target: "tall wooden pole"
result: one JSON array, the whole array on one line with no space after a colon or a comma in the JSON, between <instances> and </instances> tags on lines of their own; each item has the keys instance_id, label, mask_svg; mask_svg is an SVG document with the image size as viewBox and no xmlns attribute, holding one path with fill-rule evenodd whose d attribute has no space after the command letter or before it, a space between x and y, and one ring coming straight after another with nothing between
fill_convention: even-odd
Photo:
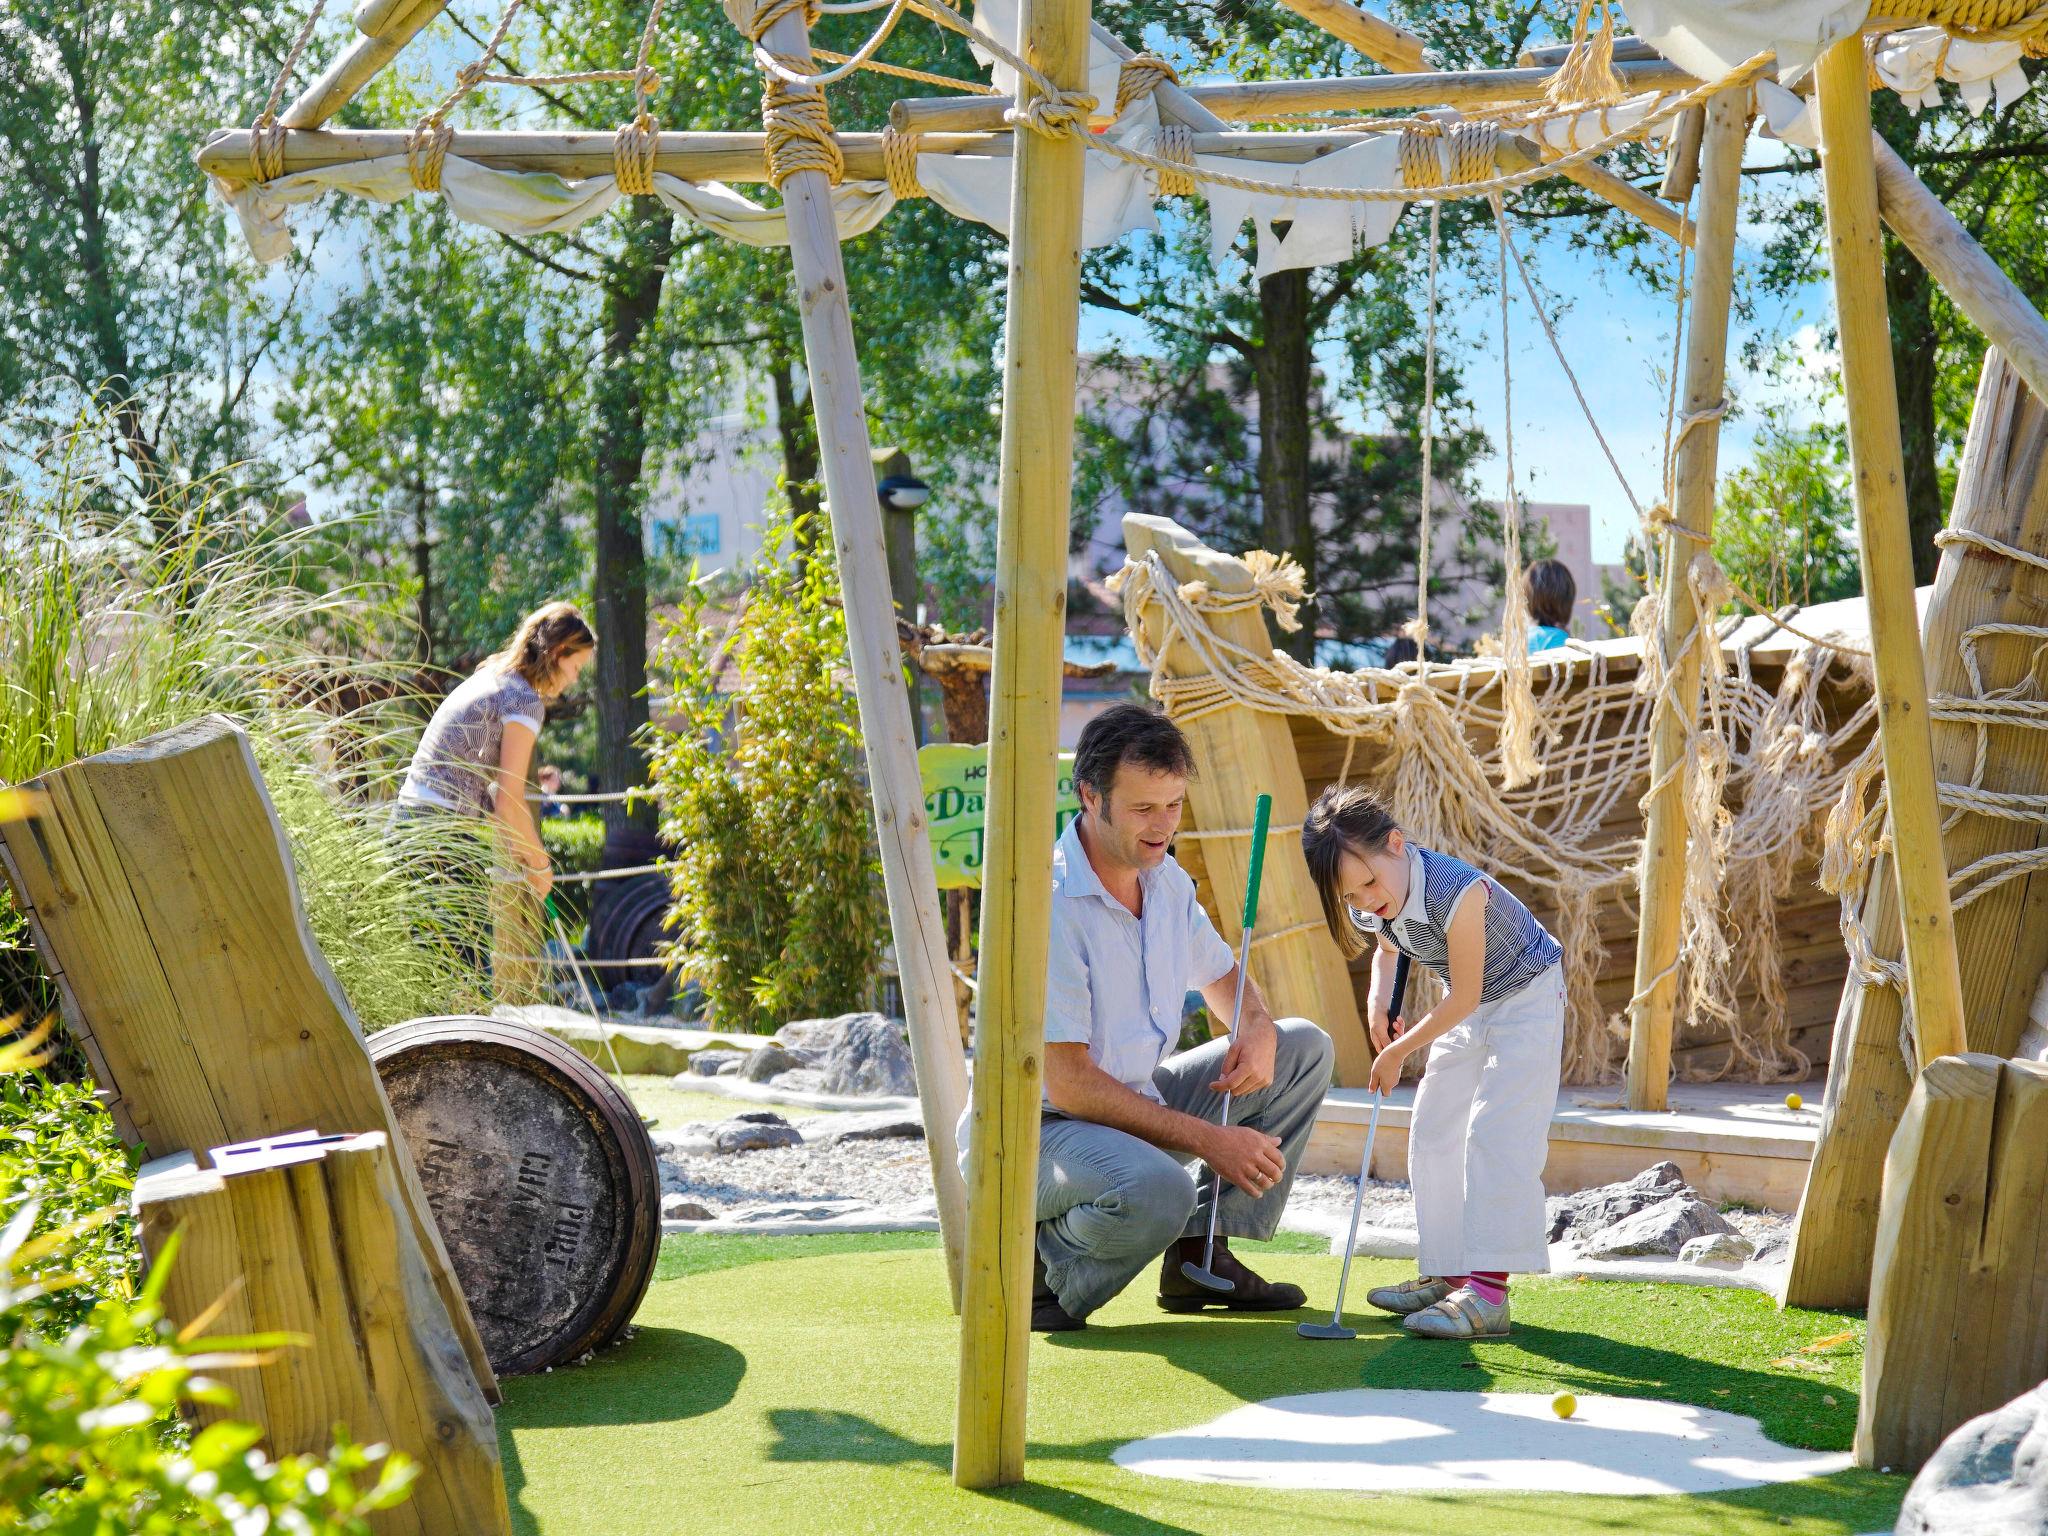
<instances>
[{"instance_id":1,"label":"tall wooden pole","mask_svg":"<svg viewBox=\"0 0 2048 1536\"><path fill-rule=\"evenodd\" d=\"M1663 543L1661 644L1673 655L1701 621L1686 574L1693 559L1711 548L1720 425L1713 413L1724 398L1726 353L1743 146L1747 135L1748 90L1722 92L1709 102L1700 154L1698 260L1691 300L1682 409L1693 426L1681 434L1676 451L1672 512L1674 526ZM1687 843L1682 761L1696 714L1703 649L1716 643L1709 614L1702 635L1673 665L1669 697L1659 700L1653 727L1652 783L1666 781L1648 804L1639 882L1640 920L1627 1075L1627 1103L1633 1110L1663 1110L1667 1105Z\"/></svg>"},{"instance_id":2,"label":"tall wooden pole","mask_svg":"<svg viewBox=\"0 0 2048 1536\"><path fill-rule=\"evenodd\" d=\"M955 1128L966 1102L965 1058L960 1043L948 946L939 903L867 424L829 178L824 171L805 169L785 177L782 186L822 467L828 500L893 940L953 1296L962 1296L967 1194L957 1161ZM763 40L770 51L812 69L807 26L801 10L790 10L770 28Z\"/></svg>"},{"instance_id":3,"label":"tall wooden pole","mask_svg":"<svg viewBox=\"0 0 2048 1536\"><path fill-rule=\"evenodd\" d=\"M979 1017L969 1157L970 1221L954 1449L954 1480L965 1488L985 1488L1019 1481L1024 1471L1026 1392L1055 804L1055 766L1061 688L1077 354L1084 144L1019 128L1012 188L991 711L986 863L983 888ZM1090 0L1023 0L1019 52L1064 92L1086 89Z\"/></svg>"},{"instance_id":4,"label":"tall wooden pole","mask_svg":"<svg viewBox=\"0 0 2048 1536\"><path fill-rule=\"evenodd\" d=\"M1964 1017L1936 789L1925 670L1913 576L1897 398L1893 371L1865 56L1859 35L1834 44L1821 58L1816 72L1825 202L1840 338L1864 590L1869 615L1890 825L1903 930L1908 992L1920 1064L1965 1050Z\"/></svg>"}]
</instances>

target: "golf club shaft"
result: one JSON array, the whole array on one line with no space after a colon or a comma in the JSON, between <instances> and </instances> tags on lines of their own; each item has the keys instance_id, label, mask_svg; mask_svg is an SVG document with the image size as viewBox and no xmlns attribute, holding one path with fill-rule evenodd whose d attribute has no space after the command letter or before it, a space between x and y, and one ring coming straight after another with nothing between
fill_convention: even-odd
<instances>
[{"instance_id":1,"label":"golf club shaft","mask_svg":"<svg viewBox=\"0 0 2048 1536\"><path fill-rule=\"evenodd\" d=\"M1249 952L1252 940L1252 930L1248 925L1242 932L1238 962L1238 970L1230 1029L1231 1044L1235 1046L1247 980ZM1221 1175L1212 1170L1212 1189L1204 1267L1208 1268L1212 1260L1221 1192ZM1228 1127L1232 1096L1231 1090L1226 1089L1221 1112L1220 1124Z\"/></svg>"},{"instance_id":2,"label":"golf club shaft","mask_svg":"<svg viewBox=\"0 0 2048 1536\"><path fill-rule=\"evenodd\" d=\"M1353 1255L1362 1207L1364 1188L1367 1181L1383 1096L1374 1091L1368 1129L1360 1166L1359 1178L1349 1225L1332 1322L1333 1327L1340 1327L1344 1299L1348 1282L1348 1272Z\"/></svg>"}]
</instances>

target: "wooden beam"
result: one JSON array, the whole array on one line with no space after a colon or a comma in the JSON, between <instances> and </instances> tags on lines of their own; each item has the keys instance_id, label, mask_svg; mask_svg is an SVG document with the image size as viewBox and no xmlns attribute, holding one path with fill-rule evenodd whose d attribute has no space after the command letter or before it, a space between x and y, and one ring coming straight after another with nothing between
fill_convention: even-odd
<instances>
[{"instance_id":1,"label":"wooden beam","mask_svg":"<svg viewBox=\"0 0 2048 1536\"><path fill-rule=\"evenodd\" d=\"M1587 162L1562 169L1563 176L1673 240L1691 249L1695 244L1696 232L1679 207L1675 207L1595 162Z\"/></svg>"},{"instance_id":2,"label":"wooden beam","mask_svg":"<svg viewBox=\"0 0 2048 1536\"><path fill-rule=\"evenodd\" d=\"M1883 754L1904 937L1905 960L1920 1063L1962 1051L1966 1034L1942 844L1927 706L1927 684L1915 597L1897 397L1892 362L1865 56L1859 35L1830 46L1816 69L1825 201L1841 349L1864 590L1869 609Z\"/></svg>"},{"instance_id":3,"label":"wooden beam","mask_svg":"<svg viewBox=\"0 0 2048 1536\"><path fill-rule=\"evenodd\" d=\"M1880 1210L1882 1162L1913 1085L1912 1069L1898 1048L1903 999L1895 989L1851 984L1842 996L1834 1034L1827 1097L1793 1237L1785 1296L1789 1305L1855 1308L1866 1303ZM1996 348L1987 352L1958 474L1950 528L2048 555L2048 409ZM2035 980L2048 964L2048 873L2009 880L1954 915L1969 1048L2003 1057L2015 1053L2025 1028ZM1924 619L1929 688L1935 695L1975 692L1960 646L1967 636L1992 624L2038 624L2048 609L2048 572L1982 548L1965 546L1944 550ZM1984 857L2036 848L2048 833L2027 822L1970 815L1945 831L1941 850L1946 873ZM2048 731L2004 731L1986 764L1982 784L1994 792L2048 794ZM1898 887L1886 852L1870 872L1859 917L1879 957L1898 957ZM1936 770L1944 781L1968 783L1975 767L1976 731L1968 722L1936 719L1932 725ZM1983 686L1995 690L2024 684L2032 648L2020 640L1992 640L1979 649Z\"/></svg>"},{"instance_id":4,"label":"wooden beam","mask_svg":"<svg viewBox=\"0 0 2048 1536\"><path fill-rule=\"evenodd\" d=\"M356 11L356 26L364 35L340 56L280 114L279 120L286 128L313 129L326 123L447 7L448 0L370 0Z\"/></svg>"},{"instance_id":5,"label":"wooden beam","mask_svg":"<svg viewBox=\"0 0 2048 1536\"><path fill-rule=\"evenodd\" d=\"M2048 1064L1974 1054L1940 1058L1923 1069L1885 1160L1883 1203L1871 1286L1865 1358L1854 1449L1858 1466L1912 1475L1963 1422L2000 1407L2048 1375L2048 1186Z\"/></svg>"},{"instance_id":6,"label":"wooden beam","mask_svg":"<svg viewBox=\"0 0 2048 1536\"><path fill-rule=\"evenodd\" d=\"M1666 1108L1673 1020L1678 989L1677 961L1688 851L1683 766L1696 719L1702 648L1697 642L1675 662L1671 676L1672 701L1654 713L1651 782L1671 776L1647 807L1639 886L1640 916L1627 1077L1627 1103L1634 1111ZM1726 393L1726 355L1743 146L1747 135L1748 90L1720 92L1709 104L1701 154L1702 191L1699 254L1689 323L1682 409L1688 418L1719 410ZM1671 530L1663 542L1661 639L1667 655L1677 654L1687 635L1701 622L1686 575L1693 561L1710 550L1716 493L1720 421L1714 416L1678 438Z\"/></svg>"},{"instance_id":7,"label":"wooden beam","mask_svg":"<svg viewBox=\"0 0 2048 1536\"><path fill-rule=\"evenodd\" d=\"M417 1463L420 1472L405 1503L371 1518L377 1536L508 1536L512 1529L493 1413L465 1364L460 1337L404 1227L407 1220L394 1145L379 1131L319 1144L301 1141L230 1158L217 1155L205 1170L190 1151L148 1164L136 1181L133 1200L144 1251L155 1260L180 1230L183 1241L163 1278L165 1316L178 1328L215 1318L206 1332L217 1336L298 1335L305 1343L267 1351L253 1368L220 1373L238 1396L235 1408L196 1402L190 1408L200 1425L227 1420L254 1423L272 1457L327 1453L339 1424L362 1444L383 1443Z\"/></svg>"},{"instance_id":8,"label":"wooden beam","mask_svg":"<svg viewBox=\"0 0 2048 1536\"><path fill-rule=\"evenodd\" d=\"M1185 87L1168 80L1156 86L1153 95L1164 121L1179 123L1200 131L1219 132L1227 125L1192 98ZM1090 28L1093 39L1125 62L1136 56L1136 51L1099 21L1091 21Z\"/></svg>"},{"instance_id":9,"label":"wooden beam","mask_svg":"<svg viewBox=\"0 0 2048 1536\"><path fill-rule=\"evenodd\" d=\"M1028 1354L1056 791L1051 767L1058 748L1077 365L1083 175L1087 150L1077 137L1049 137L1027 130L1018 135L1011 202L1001 448L987 823L979 970L980 1004L969 1155L970 1219L966 1300L962 1310L953 1476L962 1487L985 1488L1017 1482L1024 1474ZM1062 91L1086 90L1090 34L1090 0L1023 0L1019 52Z\"/></svg>"},{"instance_id":10,"label":"wooden beam","mask_svg":"<svg viewBox=\"0 0 2048 1536\"><path fill-rule=\"evenodd\" d=\"M1429 69L1422 38L1346 0L1282 0L1288 9L1390 70L1420 73Z\"/></svg>"},{"instance_id":11,"label":"wooden beam","mask_svg":"<svg viewBox=\"0 0 2048 1536\"><path fill-rule=\"evenodd\" d=\"M1203 84L1184 86L1187 98L1224 121L1258 121L1303 114L1405 110L1436 106L1468 108L1542 100L1554 71L1538 69L1420 73L1306 80ZM891 106L891 123L900 131L985 131L1000 128L1013 104L1009 98L976 96L905 99ZM1702 83L1673 64L1657 61L1616 65L1629 91L1683 91Z\"/></svg>"},{"instance_id":12,"label":"wooden beam","mask_svg":"<svg viewBox=\"0 0 2048 1536\"><path fill-rule=\"evenodd\" d=\"M1248 837L1202 837L1202 829L1244 828L1257 794L1272 793L1274 828L1298 828L1309 809L1304 776L1287 718L1232 704L1183 723L1198 770L1187 785L1190 820L1217 910L1212 914L1226 942L1236 946L1243 912L1223 893L1243 890L1251 851ZM1269 837L1261 910L1262 928L1276 937L1253 948L1251 970L1275 1016L1309 1017L1331 1036L1336 1052L1336 1081L1343 1086L1363 1086L1372 1058L1346 961L1321 923L1321 904L1300 849L1299 832L1275 830ZM1176 583L1203 581L1215 592L1246 592L1254 581L1242 559L1209 547L1168 519L1131 513L1122 520L1126 549L1132 561L1157 554ZM1222 640L1264 655L1273 645L1263 610L1253 608L1214 615L1211 622ZM1205 664L1183 643L1175 642L1161 659L1168 677L1204 676ZM1155 605L1139 616L1155 645L1166 642L1159 611Z\"/></svg>"},{"instance_id":13,"label":"wooden beam","mask_svg":"<svg viewBox=\"0 0 2048 1536\"><path fill-rule=\"evenodd\" d=\"M1958 307L2015 368L2036 396L2048 401L2048 321L1882 137L1872 136L1880 212L1889 226Z\"/></svg>"},{"instance_id":14,"label":"wooden beam","mask_svg":"<svg viewBox=\"0 0 2048 1536\"><path fill-rule=\"evenodd\" d=\"M1660 197L1682 206L1689 202L1699 176L1699 159L1705 120L1704 105L1688 109L1680 115L1668 153L1666 170L1659 189Z\"/></svg>"},{"instance_id":15,"label":"wooden beam","mask_svg":"<svg viewBox=\"0 0 2048 1536\"><path fill-rule=\"evenodd\" d=\"M1645 39L1629 35L1614 38L1612 56L1616 63L1656 61L1662 57L1653 45ZM1554 68L1562 64L1568 56L1572 45L1564 43L1525 50L1519 55L1517 62L1524 67L1543 66Z\"/></svg>"},{"instance_id":16,"label":"wooden beam","mask_svg":"<svg viewBox=\"0 0 2048 1536\"><path fill-rule=\"evenodd\" d=\"M938 895L909 697L899 645L883 526L830 181L823 170L804 169L781 181L822 469L831 520L886 897L954 1303L962 1297L968 1216L966 1190L956 1151L956 1126L967 1104L966 1068L955 1008L950 952ZM761 39L766 49L805 73L814 67L804 11L786 8Z\"/></svg>"}]
</instances>

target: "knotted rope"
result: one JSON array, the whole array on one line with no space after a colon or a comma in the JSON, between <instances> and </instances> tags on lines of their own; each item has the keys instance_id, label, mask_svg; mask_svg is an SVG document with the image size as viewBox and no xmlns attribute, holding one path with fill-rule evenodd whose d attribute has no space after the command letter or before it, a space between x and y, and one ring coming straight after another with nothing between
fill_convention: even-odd
<instances>
[{"instance_id":1,"label":"knotted rope","mask_svg":"<svg viewBox=\"0 0 2048 1536\"><path fill-rule=\"evenodd\" d=\"M768 181L779 189L787 178L801 171L819 171L835 187L843 178L844 158L832 127L822 87L837 75L814 75L806 72L807 57L773 52L765 41L767 33L786 16L801 15L806 27L814 26L820 14L817 0L759 0L747 10L750 0L727 0L727 13L741 20L764 76L763 112ZM869 43L876 47L908 5L908 0L895 0L888 18Z\"/></svg>"},{"instance_id":2,"label":"knotted rope","mask_svg":"<svg viewBox=\"0 0 2048 1536\"><path fill-rule=\"evenodd\" d=\"M252 124L249 150L252 179L258 183L270 182L284 173L284 153L288 130L277 121L277 113L286 86L323 13L326 0L316 0L279 69L264 107Z\"/></svg>"},{"instance_id":3,"label":"knotted rope","mask_svg":"<svg viewBox=\"0 0 2048 1536\"><path fill-rule=\"evenodd\" d=\"M1398 163L1404 187L1417 188L1436 186L1463 187L1486 181L1496 169L1500 127L1493 121L1458 121L1446 123L1423 121L1402 126L1397 143Z\"/></svg>"},{"instance_id":4,"label":"knotted rope","mask_svg":"<svg viewBox=\"0 0 2048 1536\"><path fill-rule=\"evenodd\" d=\"M891 125L884 128L882 150L885 178L892 195L900 201L925 196L925 191L918 178L917 155L918 133L900 131Z\"/></svg>"},{"instance_id":5,"label":"knotted rope","mask_svg":"<svg viewBox=\"0 0 2048 1536\"><path fill-rule=\"evenodd\" d=\"M1195 168L1193 128L1181 124L1166 124L1159 129L1156 144L1159 158L1181 168L1173 172L1162 170L1156 173L1157 193L1162 196L1193 196L1200 190L1193 174Z\"/></svg>"},{"instance_id":6,"label":"knotted rope","mask_svg":"<svg viewBox=\"0 0 2048 1536\"><path fill-rule=\"evenodd\" d=\"M1570 45L1565 58L1547 84L1546 97L1553 106L1613 104L1623 100L1627 92L1613 68L1614 21L1610 0L1581 0ZM1588 31L1592 11L1597 6L1601 13L1601 29L1589 38Z\"/></svg>"},{"instance_id":7,"label":"knotted rope","mask_svg":"<svg viewBox=\"0 0 2048 1536\"><path fill-rule=\"evenodd\" d=\"M1120 120L1130 106L1150 98L1161 84L1179 84L1178 74L1166 60L1149 53L1139 53L1122 63L1119 69L1114 104L1114 115Z\"/></svg>"},{"instance_id":8,"label":"knotted rope","mask_svg":"<svg viewBox=\"0 0 2048 1536\"><path fill-rule=\"evenodd\" d=\"M1502 504L1503 544L1506 589L1500 642L1502 647L1504 712L1502 748L1503 788L1514 789L1537 777L1543 770L1536 741L1541 728L1530 683L1528 647L1529 616L1521 553L1521 508L1515 482L1511 348L1509 343L1508 238L1502 200L1497 195L1490 200L1500 244L1498 281L1503 389L1505 492Z\"/></svg>"}]
</instances>

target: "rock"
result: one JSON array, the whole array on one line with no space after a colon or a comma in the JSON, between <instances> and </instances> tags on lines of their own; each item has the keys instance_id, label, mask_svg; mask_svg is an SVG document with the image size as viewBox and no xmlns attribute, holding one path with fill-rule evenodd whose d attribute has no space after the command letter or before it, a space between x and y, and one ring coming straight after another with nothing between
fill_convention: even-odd
<instances>
[{"instance_id":1,"label":"rock","mask_svg":"<svg viewBox=\"0 0 2048 1536\"><path fill-rule=\"evenodd\" d=\"M1586 1258L1611 1259L1657 1255L1678 1255L1689 1240L1709 1234L1728 1234L1736 1231L1713 1207L1684 1191L1623 1218L1590 1236L1583 1247Z\"/></svg>"},{"instance_id":2,"label":"rock","mask_svg":"<svg viewBox=\"0 0 2048 1536\"><path fill-rule=\"evenodd\" d=\"M822 1092L864 1096L915 1096L916 1088L914 1069L903 1024L872 1012L849 1014L830 1019L794 1021L777 1030L774 1041L808 1058L822 1073Z\"/></svg>"},{"instance_id":3,"label":"rock","mask_svg":"<svg viewBox=\"0 0 2048 1536\"><path fill-rule=\"evenodd\" d=\"M711 1049L698 1052L690 1060L688 1075L712 1077L738 1073L748 1060L751 1053L729 1050Z\"/></svg>"},{"instance_id":4,"label":"rock","mask_svg":"<svg viewBox=\"0 0 2048 1536\"><path fill-rule=\"evenodd\" d=\"M806 1140L811 1145L828 1146L851 1140L923 1139L925 1134L922 1120L916 1112L881 1111L872 1113L850 1113L836 1114L808 1123Z\"/></svg>"},{"instance_id":5,"label":"rock","mask_svg":"<svg viewBox=\"0 0 2048 1536\"><path fill-rule=\"evenodd\" d=\"M723 1155L797 1145L803 1141L801 1133L777 1116L763 1111L722 1122L710 1129L712 1149Z\"/></svg>"},{"instance_id":6,"label":"rock","mask_svg":"<svg viewBox=\"0 0 2048 1536\"><path fill-rule=\"evenodd\" d=\"M1686 1241L1678 1255L1682 1262L1720 1267L1738 1267L1756 1251L1748 1238L1738 1233L1712 1233Z\"/></svg>"},{"instance_id":7,"label":"rock","mask_svg":"<svg viewBox=\"0 0 2048 1536\"><path fill-rule=\"evenodd\" d=\"M1777 1230L1768 1234L1757 1243L1752 1262L1761 1263L1772 1263L1783 1262L1789 1258L1790 1238L1785 1230Z\"/></svg>"},{"instance_id":8,"label":"rock","mask_svg":"<svg viewBox=\"0 0 2048 1536\"><path fill-rule=\"evenodd\" d=\"M1686 1188L1682 1171L1671 1161L1656 1163L1629 1180L1586 1190L1545 1202L1549 1218L1549 1241L1555 1243L1569 1236L1585 1239L1629 1216L1657 1204Z\"/></svg>"},{"instance_id":9,"label":"rock","mask_svg":"<svg viewBox=\"0 0 2048 1536\"><path fill-rule=\"evenodd\" d=\"M757 1109L737 1112L728 1118L732 1121L761 1125L789 1125L785 1117L773 1110Z\"/></svg>"},{"instance_id":10,"label":"rock","mask_svg":"<svg viewBox=\"0 0 2048 1536\"><path fill-rule=\"evenodd\" d=\"M666 1194L662 1199L661 1212L663 1220L679 1220L702 1221L715 1219L714 1213L701 1203L678 1194Z\"/></svg>"},{"instance_id":11,"label":"rock","mask_svg":"<svg viewBox=\"0 0 2048 1536\"><path fill-rule=\"evenodd\" d=\"M778 1074L770 1083L771 1087L786 1093L818 1093L824 1090L824 1074L816 1068L803 1067Z\"/></svg>"},{"instance_id":12,"label":"rock","mask_svg":"<svg viewBox=\"0 0 2048 1536\"><path fill-rule=\"evenodd\" d=\"M825 1221L865 1214L875 1208L868 1202L851 1198L825 1198L810 1202L765 1204L734 1212L727 1219L735 1225L756 1225L794 1221Z\"/></svg>"},{"instance_id":13,"label":"rock","mask_svg":"<svg viewBox=\"0 0 2048 1536\"><path fill-rule=\"evenodd\" d=\"M2048 1529L2048 1383L2027 1392L2001 1408L1967 1422L1951 1433L1920 1471L1908 1491L1895 1528L1896 1536L1935 1536L1939 1533L1969 1532L1973 1536L2037 1536Z\"/></svg>"},{"instance_id":14,"label":"rock","mask_svg":"<svg viewBox=\"0 0 2048 1536\"><path fill-rule=\"evenodd\" d=\"M650 1139L659 1157L664 1159L706 1155L715 1151L710 1134L710 1128L699 1123L680 1127L657 1130L650 1133Z\"/></svg>"},{"instance_id":15,"label":"rock","mask_svg":"<svg viewBox=\"0 0 2048 1536\"><path fill-rule=\"evenodd\" d=\"M740 1070L740 1075L750 1082L766 1082L785 1072L805 1066L804 1060L786 1047L772 1041L757 1048L749 1054Z\"/></svg>"}]
</instances>

